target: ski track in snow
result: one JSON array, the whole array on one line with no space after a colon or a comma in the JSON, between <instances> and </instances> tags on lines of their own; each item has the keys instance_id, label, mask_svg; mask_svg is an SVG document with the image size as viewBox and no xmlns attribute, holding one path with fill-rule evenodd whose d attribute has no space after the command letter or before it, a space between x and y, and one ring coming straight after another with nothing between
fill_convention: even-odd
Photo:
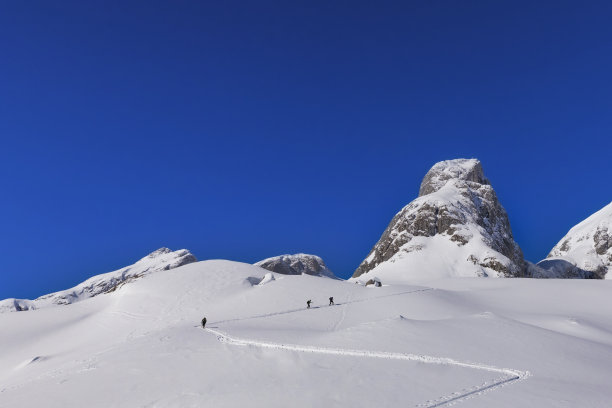
<instances>
[{"instance_id":1,"label":"ski track in snow","mask_svg":"<svg viewBox=\"0 0 612 408\"><path fill-rule=\"evenodd\" d=\"M340 319L335 323L332 329L332 331L333 331L337 330L339 326L343 323L346 317L347 307L348 304L353 303L352 299L353 291L354 290L350 290L348 294L348 300L345 302L341 304L342 310Z\"/></svg>"},{"instance_id":2,"label":"ski track in snow","mask_svg":"<svg viewBox=\"0 0 612 408\"><path fill-rule=\"evenodd\" d=\"M473 387L458 391L450 395L427 401L421 404L417 404L416 407L434 408L457 403L516 381L520 381L530 376L530 372L491 366L477 363L463 362L449 358L404 353L364 350L356 350L336 348L328 348L290 344L272 343L233 337L221 331L210 328L204 329L215 335L219 342L239 346L252 346L271 349L345 356L413 361L427 364L448 365L481 370L502 374L502 376Z\"/></svg>"},{"instance_id":3,"label":"ski track in snow","mask_svg":"<svg viewBox=\"0 0 612 408\"><path fill-rule=\"evenodd\" d=\"M482 370L494 373L501 374L501 376L470 388L465 388L452 394L415 405L420 408L434 408L453 405L475 397L509 384L523 380L532 375L527 371L523 371L507 368L500 368L483 364L459 361L450 358L404 353L364 350L356 350L336 348L329 348L291 344L273 343L234 337L224 332L210 328L204 328L208 332L214 334L219 342L239 346L253 346L261 348L323 354L368 358L374 358L400 360L440 365L449 365L472 369ZM434 288L425 288L372 298L352 300L350 294L347 301L339 305L343 305L343 314L333 328L337 328L343 321L346 313L346 305L380 298L424 291L435 290ZM294 309L280 312L214 322L215 324L267 317L298 312L306 309Z\"/></svg>"},{"instance_id":4,"label":"ski track in snow","mask_svg":"<svg viewBox=\"0 0 612 408\"><path fill-rule=\"evenodd\" d=\"M240 318L230 319L212 322L209 324L218 324L232 322L262 318L281 315L293 313L306 311L308 310L319 309L327 306L314 306L309 309L305 308L293 309L280 312L275 312L271 313L263 314ZM422 288L424 289L419 289L407 291L386 295L362 299L354 300L350 300L350 291L349 294L349 300L345 302L341 303L335 303L334 307L335 306L342 306L347 304L363 302L383 298L408 294L427 291L435 290L435 288ZM346 313L345 309L343 313Z\"/></svg>"}]
</instances>

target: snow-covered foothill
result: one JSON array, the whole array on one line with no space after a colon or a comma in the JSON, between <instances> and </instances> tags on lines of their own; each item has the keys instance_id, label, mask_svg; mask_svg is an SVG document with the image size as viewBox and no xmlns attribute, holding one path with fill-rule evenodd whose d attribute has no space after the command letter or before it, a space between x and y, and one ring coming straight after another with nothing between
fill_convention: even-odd
<instances>
[{"instance_id":1,"label":"snow-covered foothill","mask_svg":"<svg viewBox=\"0 0 612 408\"><path fill-rule=\"evenodd\" d=\"M513 238L507 214L499 202L490 182L485 176L480 162L476 159L457 159L437 163L431 168L422 181L419 196L395 215L379 240L355 272L353 278L364 280L377 276L386 282L402 282L416 279L450 277L524 277L526 267L522 252Z\"/></svg>"},{"instance_id":2,"label":"snow-covered foothill","mask_svg":"<svg viewBox=\"0 0 612 408\"><path fill-rule=\"evenodd\" d=\"M304 274L323 277L336 278L332 271L328 268L323 260L319 256L307 254L299 253L298 254L282 255L269 258L256 262L254 265L279 274L288 275L297 275Z\"/></svg>"},{"instance_id":3,"label":"snow-covered foothill","mask_svg":"<svg viewBox=\"0 0 612 408\"><path fill-rule=\"evenodd\" d=\"M612 202L607 205L572 228L553 248L546 259L540 261L537 265L546 271L544 277L561 278L581 278L612 279L612 231Z\"/></svg>"},{"instance_id":4,"label":"snow-covered foothill","mask_svg":"<svg viewBox=\"0 0 612 408\"><path fill-rule=\"evenodd\" d=\"M171 269L197 261L195 257L188 250L184 249L173 251L167 248L160 248L131 265L115 271L94 276L72 288L42 296L34 300L10 298L0 301L0 312L21 311L33 310L55 305L65 305L73 303L105 293L112 292L129 282L155 272Z\"/></svg>"}]
</instances>

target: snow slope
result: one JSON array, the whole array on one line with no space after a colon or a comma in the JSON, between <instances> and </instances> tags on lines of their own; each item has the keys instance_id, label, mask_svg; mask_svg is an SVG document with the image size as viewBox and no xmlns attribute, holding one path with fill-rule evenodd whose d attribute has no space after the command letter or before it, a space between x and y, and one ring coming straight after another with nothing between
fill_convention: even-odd
<instances>
[{"instance_id":1,"label":"snow slope","mask_svg":"<svg viewBox=\"0 0 612 408\"><path fill-rule=\"evenodd\" d=\"M0 301L0 313L5 312L33 310L56 305L65 305L70 304L105 293L112 292L122 285L139 278L158 271L172 269L189 263L196 262L196 258L186 249L174 251L164 247L151 253L130 266L114 271L92 277L72 288L42 296L34 300L10 298Z\"/></svg>"},{"instance_id":2,"label":"snow slope","mask_svg":"<svg viewBox=\"0 0 612 408\"><path fill-rule=\"evenodd\" d=\"M434 407L458 404L468 407L605 407L612 396L608 381L612 372L612 321L609 281L446 279L423 281L416 285L393 285L376 288L305 275L265 277L268 272L255 266L227 261L204 261L158 272L128 283L114 291L62 307L45 308L24 313L3 313L0 318L0 407L218 407L407 406ZM203 315L208 318L207 331L198 326ZM327 297L334 296L337 306L327 306ZM312 309L306 310L305 300L313 299Z\"/></svg>"},{"instance_id":3,"label":"snow slope","mask_svg":"<svg viewBox=\"0 0 612 408\"><path fill-rule=\"evenodd\" d=\"M612 279L612 273L608 273L612 270L612 202L575 226L567 233L551 251L546 259L538 263L538 266L549 271L549 277L566 277Z\"/></svg>"}]
</instances>

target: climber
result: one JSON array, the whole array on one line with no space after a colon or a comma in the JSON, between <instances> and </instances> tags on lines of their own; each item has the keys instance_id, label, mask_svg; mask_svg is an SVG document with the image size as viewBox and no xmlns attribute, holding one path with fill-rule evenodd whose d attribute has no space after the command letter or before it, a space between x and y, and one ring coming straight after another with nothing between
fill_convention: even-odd
<instances>
[{"instance_id":1,"label":"climber","mask_svg":"<svg viewBox=\"0 0 612 408\"><path fill-rule=\"evenodd\" d=\"M330 306L335 304L334 303L333 297L330 297L329 300L329 304Z\"/></svg>"},{"instance_id":2,"label":"climber","mask_svg":"<svg viewBox=\"0 0 612 408\"><path fill-rule=\"evenodd\" d=\"M311 302L313 301L309 300L305 303L307 303L307 308L310 308Z\"/></svg>"},{"instance_id":3,"label":"climber","mask_svg":"<svg viewBox=\"0 0 612 408\"><path fill-rule=\"evenodd\" d=\"M206 323L207 321L206 317L204 317L201 322L203 328L205 328Z\"/></svg>"}]
</instances>

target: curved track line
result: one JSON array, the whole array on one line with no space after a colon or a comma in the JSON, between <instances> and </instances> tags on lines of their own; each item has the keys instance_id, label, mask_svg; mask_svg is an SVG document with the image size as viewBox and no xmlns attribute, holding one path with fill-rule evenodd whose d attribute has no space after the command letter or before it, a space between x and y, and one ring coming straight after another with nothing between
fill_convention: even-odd
<instances>
[{"instance_id":1,"label":"curved track line","mask_svg":"<svg viewBox=\"0 0 612 408\"><path fill-rule=\"evenodd\" d=\"M252 346L270 349L281 349L294 351L357 357L389 359L414 361L429 364L448 365L481 370L502 374L502 377L476 387L433 400L416 406L421 407L433 408L461 401L474 395L495 389L512 382L523 380L531 374L527 371L522 371L506 368L500 368L483 364L463 362L449 358L403 353L396 353L392 352L330 348L265 342L234 337L221 331L206 327L207 332L214 334L220 342L238 346Z\"/></svg>"},{"instance_id":2,"label":"curved track line","mask_svg":"<svg viewBox=\"0 0 612 408\"><path fill-rule=\"evenodd\" d=\"M448 396L441 397L434 400L430 400L424 403L415 405L416 407L433 408L439 407L453 403L458 403L471 398L477 395L483 394L488 391L505 385L511 382L519 380L523 378L510 377L512 378L498 378L488 382L483 383L482 385L473 387L469 389L465 389L459 392L454 393Z\"/></svg>"}]
</instances>

